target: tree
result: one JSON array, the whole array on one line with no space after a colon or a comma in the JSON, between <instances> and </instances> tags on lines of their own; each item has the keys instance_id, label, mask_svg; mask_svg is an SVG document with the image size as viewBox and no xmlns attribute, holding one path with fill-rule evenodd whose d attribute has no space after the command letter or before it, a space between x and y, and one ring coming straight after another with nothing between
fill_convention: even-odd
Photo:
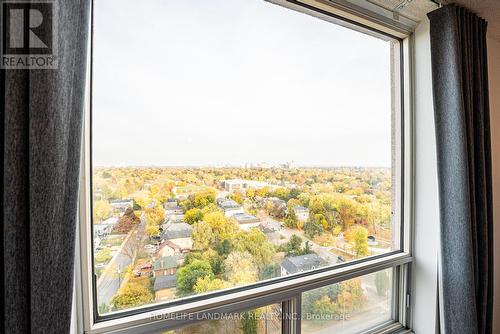
<instances>
[{"instance_id":1,"label":"tree","mask_svg":"<svg viewBox=\"0 0 500 334\"><path fill-rule=\"evenodd\" d=\"M193 238L193 249L203 251L208 249L214 243L215 239L212 229L208 223L203 221L198 222L193 224L192 240Z\"/></svg>"},{"instance_id":2,"label":"tree","mask_svg":"<svg viewBox=\"0 0 500 334\"><path fill-rule=\"evenodd\" d=\"M199 192L195 194L193 200L192 200L194 208L200 208L200 209L212 203L215 203L215 197L216 193L215 190L207 190L205 191Z\"/></svg>"},{"instance_id":3,"label":"tree","mask_svg":"<svg viewBox=\"0 0 500 334\"><path fill-rule=\"evenodd\" d=\"M102 221L110 217L112 212L112 208L110 204L106 201L99 200L94 202L93 205L94 223Z\"/></svg>"},{"instance_id":4,"label":"tree","mask_svg":"<svg viewBox=\"0 0 500 334\"><path fill-rule=\"evenodd\" d=\"M114 227L113 231L120 233L127 233L138 224L140 223L140 219L136 216L132 208L127 208L123 215L119 218L117 225Z\"/></svg>"},{"instance_id":5,"label":"tree","mask_svg":"<svg viewBox=\"0 0 500 334\"><path fill-rule=\"evenodd\" d=\"M198 252L191 252L186 255L184 264L186 265L196 260L200 260L204 262L208 262L210 264L213 275L218 275L222 273L223 269L223 264L224 258L218 254L214 249L208 249L201 252L197 251Z\"/></svg>"},{"instance_id":6,"label":"tree","mask_svg":"<svg viewBox=\"0 0 500 334\"><path fill-rule=\"evenodd\" d=\"M253 200L255 198L256 194L255 190L252 188L248 189L247 189L246 193L246 197Z\"/></svg>"},{"instance_id":7,"label":"tree","mask_svg":"<svg viewBox=\"0 0 500 334\"><path fill-rule=\"evenodd\" d=\"M311 254L312 252L312 250L311 245L309 241L306 241L304 247L301 252L303 255L307 254Z\"/></svg>"},{"instance_id":8,"label":"tree","mask_svg":"<svg viewBox=\"0 0 500 334\"><path fill-rule=\"evenodd\" d=\"M227 256L231 252L232 248L230 241L227 239L222 240L224 241L217 241L216 244L216 249L217 253L221 256Z\"/></svg>"},{"instance_id":9,"label":"tree","mask_svg":"<svg viewBox=\"0 0 500 334\"><path fill-rule=\"evenodd\" d=\"M153 302L153 296L150 290L138 283L132 282L127 282L125 286L119 289L117 294L112 298L111 303L114 309L119 310L128 308L135 307Z\"/></svg>"},{"instance_id":10,"label":"tree","mask_svg":"<svg viewBox=\"0 0 500 334\"><path fill-rule=\"evenodd\" d=\"M201 209L202 213L203 216L210 213L216 212L223 213L223 210L215 204L213 203L211 203Z\"/></svg>"},{"instance_id":11,"label":"tree","mask_svg":"<svg viewBox=\"0 0 500 334\"><path fill-rule=\"evenodd\" d=\"M312 313L318 317L314 318L321 322L324 321L331 319L331 315L335 314L336 312L335 305L332 301L328 295L323 295L323 296L314 302L312 309Z\"/></svg>"},{"instance_id":12,"label":"tree","mask_svg":"<svg viewBox=\"0 0 500 334\"><path fill-rule=\"evenodd\" d=\"M242 329L243 334L257 334L258 332L258 319L257 315L255 311L247 311L247 312L242 313L240 321Z\"/></svg>"},{"instance_id":13,"label":"tree","mask_svg":"<svg viewBox=\"0 0 500 334\"><path fill-rule=\"evenodd\" d=\"M280 276L280 269L281 267L279 263L272 263L268 265L261 269L259 274L260 280L263 280L278 277Z\"/></svg>"},{"instance_id":14,"label":"tree","mask_svg":"<svg viewBox=\"0 0 500 334\"><path fill-rule=\"evenodd\" d=\"M298 220L294 210L292 208L291 210L289 209L285 219L285 225L290 228L297 228L297 226Z\"/></svg>"},{"instance_id":15,"label":"tree","mask_svg":"<svg viewBox=\"0 0 500 334\"><path fill-rule=\"evenodd\" d=\"M164 210L161 206L157 205L156 205L152 207L146 207L144 210L144 215L145 221L147 225L161 225L164 221L165 219Z\"/></svg>"},{"instance_id":16,"label":"tree","mask_svg":"<svg viewBox=\"0 0 500 334\"><path fill-rule=\"evenodd\" d=\"M335 302L337 313L342 314L360 310L364 304L366 297L362 287L360 278L354 278L340 283L340 292L337 297L336 304Z\"/></svg>"},{"instance_id":17,"label":"tree","mask_svg":"<svg viewBox=\"0 0 500 334\"><path fill-rule=\"evenodd\" d=\"M204 276L206 277L201 277L197 279L196 283L193 288L194 292L198 294L212 291L221 290L230 287L230 284L218 278L213 279L209 276Z\"/></svg>"},{"instance_id":18,"label":"tree","mask_svg":"<svg viewBox=\"0 0 500 334\"><path fill-rule=\"evenodd\" d=\"M193 224L202 220L203 219L203 215L202 210L201 210L197 208L193 208L185 212L184 219L185 222L189 224Z\"/></svg>"},{"instance_id":19,"label":"tree","mask_svg":"<svg viewBox=\"0 0 500 334\"><path fill-rule=\"evenodd\" d=\"M304 231L307 236L311 238L313 238L318 235L321 235L324 231L324 222L326 222L326 220L322 214L315 214L314 216L310 217L309 221L307 221L304 225Z\"/></svg>"},{"instance_id":20,"label":"tree","mask_svg":"<svg viewBox=\"0 0 500 334\"><path fill-rule=\"evenodd\" d=\"M263 232L258 229L252 229L247 232L239 232L236 237L234 244L234 249L241 252L247 252L251 254L253 258L254 262L257 266L262 267L270 263L271 259L275 252L274 247L268 240L266 236Z\"/></svg>"},{"instance_id":21,"label":"tree","mask_svg":"<svg viewBox=\"0 0 500 334\"><path fill-rule=\"evenodd\" d=\"M230 199L234 200L236 202L241 205L242 204L243 204L244 197L242 193L238 191L239 192L234 192L234 193L230 195Z\"/></svg>"},{"instance_id":22,"label":"tree","mask_svg":"<svg viewBox=\"0 0 500 334\"><path fill-rule=\"evenodd\" d=\"M368 232L365 227L359 226L355 226L350 232L350 238L352 241L353 245L353 249L356 257L362 257L368 255Z\"/></svg>"},{"instance_id":23,"label":"tree","mask_svg":"<svg viewBox=\"0 0 500 334\"><path fill-rule=\"evenodd\" d=\"M301 248L302 240L299 236L295 235L292 235L289 241L284 245L283 249L286 253L287 256L295 256L300 255L301 251Z\"/></svg>"},{"instance_id":24,"label":"tree","mask_svg":"<svg viewBox=\"0 0 500 334\"><path fill-rule=\"evenodd\" d=\"M389 277L388 273L385 269L384 271L380 271L376 273L375 278L375 284L378 296L386 296L388 291L389 285Z\"/></svg>"},{"instance_id":25,"label":"tree","mask_svg":"<svg viewBox=\"0 0 500 334\"><path fill-rule=\"evenodd\" d=\"M213 232L216 241L221 241L225 239L231 240L237 232L239 228L234 220L230 218L224 216L224 214L220 212L213 212L205 215L203 220L209 224Z\"/></svg>"},{"instance_id":26,"label":"tree","mask_svg":"<svg viewBox=\"0 0 500 334\"><path fill-rule=\"evenodd\" d=\"M227 258L224 262L225 271L225 275L227 279L231 284L236 285L240 285L253 283L257 281L258 277L258 272L257 267L254 262L251 254L247 252L231 252Z\"/></svg>"},{"instance_id":27,"label":"tree","mask_svg":"<svg viewBox=\"0 0 500 334\"><path fill-rule=\"evenodd\" d=\"M320 300L326 297L332 302L336 300L341 288L339 283L338 283L311 290L310 290L302 294L302 310L304 314L308 313L316 315L321 315L324 310L324 307L317 307L316 303Z\"/></svg>"},{"instance_id":28,"label":"tree","mask_svg":"<svg viewBox=\"0 0 500 334\"><path fill-rule=\"evenodd\" d=\"M177 271L177 275L176 279L177 281L176 290L179 295L182 296L191 294L196 283L199 278L207 277L211 279L213 278L213 273L209 262L195 259L188 264L182 267Z\"/></svg>"},{"instance_id":29,"label":"tree","mask_svg":"<svg viewBox=\"0 0 500 334\"><path fill-rule=\"evenodd\" d=\"M152 225L148 224L147 226L146 224L145 231L146 235L150 237L158 236L160 234L159 227L158 225Z\"/></svg>"}]
</instances>

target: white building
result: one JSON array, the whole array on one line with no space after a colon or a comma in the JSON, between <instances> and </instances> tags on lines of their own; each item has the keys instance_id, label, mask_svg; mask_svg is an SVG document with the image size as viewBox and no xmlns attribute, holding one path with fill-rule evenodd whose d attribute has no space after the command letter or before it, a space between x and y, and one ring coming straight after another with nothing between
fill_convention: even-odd
<instances>
[{"instance_id":1,"label":"white building","mask_svg":"<svg viewBox=\"0 0 500 334\"><path fill-rule=\"evenodd\" d=\"M248 230L255 227L256 229L261 223L260 219L255 216L252 215L247 213L237 213L232 216L238 223L240 227L244 230Z\"/></svg>"},{"instance_id":2,"label":"white building","mask_svg":"<svg viewBox=\"0 0 500 334\"><path fill-rule=\"evenodd\" d=\"M226 217L230 217L235 215L236 214L243 214L244 212L243 206L242 206L233 200L227 199L226 200L222 200L218 201L218 205L222 208Z\"/></svg>"},{"instance_id":3,"label":"white building","mask_svg":"<svg viewBox=\"0 0 500 334\"><path fill-rule=\"evenodd\" d=\"M266 182L250 180L236 179L229 179L231 180L227 180L223 181L223 185L225 190L229 192L240 191L245 191L248 189L260 189L265 187L269 187L269 184Z\"/></svg>"}]
</instances>

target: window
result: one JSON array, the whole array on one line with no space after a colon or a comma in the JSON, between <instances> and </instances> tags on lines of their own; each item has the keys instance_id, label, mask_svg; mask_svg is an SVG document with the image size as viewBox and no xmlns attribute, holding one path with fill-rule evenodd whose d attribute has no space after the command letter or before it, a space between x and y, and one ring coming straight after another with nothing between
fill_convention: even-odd
<instances>
[{"instance_id":1,"label":"window","mask_svg":"<svg viewBox=\"0 0 500 334\"><path fill-rule=\"evenodd\" d=\"M308 0L301 3L275 1L282 6L257 0L213 1L149 1L139 6L134 1L96 0L93 6L91 109L88 121L87 180L82 209L87 224L82 226L82 273L85 310L91 333L137 320L144 330L179 333L206 332L222 326L246 333L242 326L253 326L263 333L302 331L309 334L331 329L341 333L355 333L378 326L397 329L406 326L406 305L411 238L411 183L409 102L404 99L409 35L380 22L357 24L336 7ZM241 316L192 324L189 317L172 318L172 314L232 314ZM273 317L253 317L270 313Z\"/></svg>"}]
</instances>

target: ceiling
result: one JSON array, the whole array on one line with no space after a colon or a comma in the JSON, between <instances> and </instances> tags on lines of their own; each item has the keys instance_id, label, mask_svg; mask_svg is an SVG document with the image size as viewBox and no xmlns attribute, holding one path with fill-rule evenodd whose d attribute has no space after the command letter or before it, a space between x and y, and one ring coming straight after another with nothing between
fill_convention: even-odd
<instances>
[{"instance_id":1,"label":"ceiling","mask_svg":"<svg viewBox=\"0 0 500 334\"><path fill-rule=\"evenodd\" d=\"M463 6L474 12L488 21L488 36L500 42L500 0L456 0L452 1L448 0L443 0L442 2L443 4L452 3L458 4Z\"/></svg>"}]
</instances>

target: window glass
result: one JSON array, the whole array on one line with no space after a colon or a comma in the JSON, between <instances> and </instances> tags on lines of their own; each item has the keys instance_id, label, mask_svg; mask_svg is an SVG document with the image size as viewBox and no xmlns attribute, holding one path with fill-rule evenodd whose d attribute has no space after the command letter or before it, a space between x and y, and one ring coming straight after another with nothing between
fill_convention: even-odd
<instances>
[{"instance_id":1,"label":"window glass","mask_svg":"<svg viewBox=\"0 0 500 334\"><path fill-rule=\"evenodd\" d=\"M358 333L381 324L392 319L392 268L342 282L306 292L302 294L302 333L306 334L321 333L350 334Z\"/></svg>"},{"instance_id":2,"label":"window glass","mask_svg":"<svg viewBox=\"0 0 500 334\"><path fill-rule=\"evenodd\" d=\"M202 333L207 334L282 334L282 323L281 308L280 304L274 304L256 309L239 313L219 314L212 320L204 321L191 325L186 326L173 330L162 332L162 334L198 334ZM200 316L203 320L205 317Z\"/></svg>"},{"instance_id":3,"label":"window glass","mask_svg":"<svg viewBox=\"0 0 500 334\"><path fill-rule=\"evenodd\" d=\"M92 115L93 248L96 297L100 314L241 286L399 250L397 178L399 174L394 59L397 42L368 35L262 1L241 0L223 1L148 0L138 5L137 1L107 0L94 2L94 25Z\"/></svg>"}]
</instances>

